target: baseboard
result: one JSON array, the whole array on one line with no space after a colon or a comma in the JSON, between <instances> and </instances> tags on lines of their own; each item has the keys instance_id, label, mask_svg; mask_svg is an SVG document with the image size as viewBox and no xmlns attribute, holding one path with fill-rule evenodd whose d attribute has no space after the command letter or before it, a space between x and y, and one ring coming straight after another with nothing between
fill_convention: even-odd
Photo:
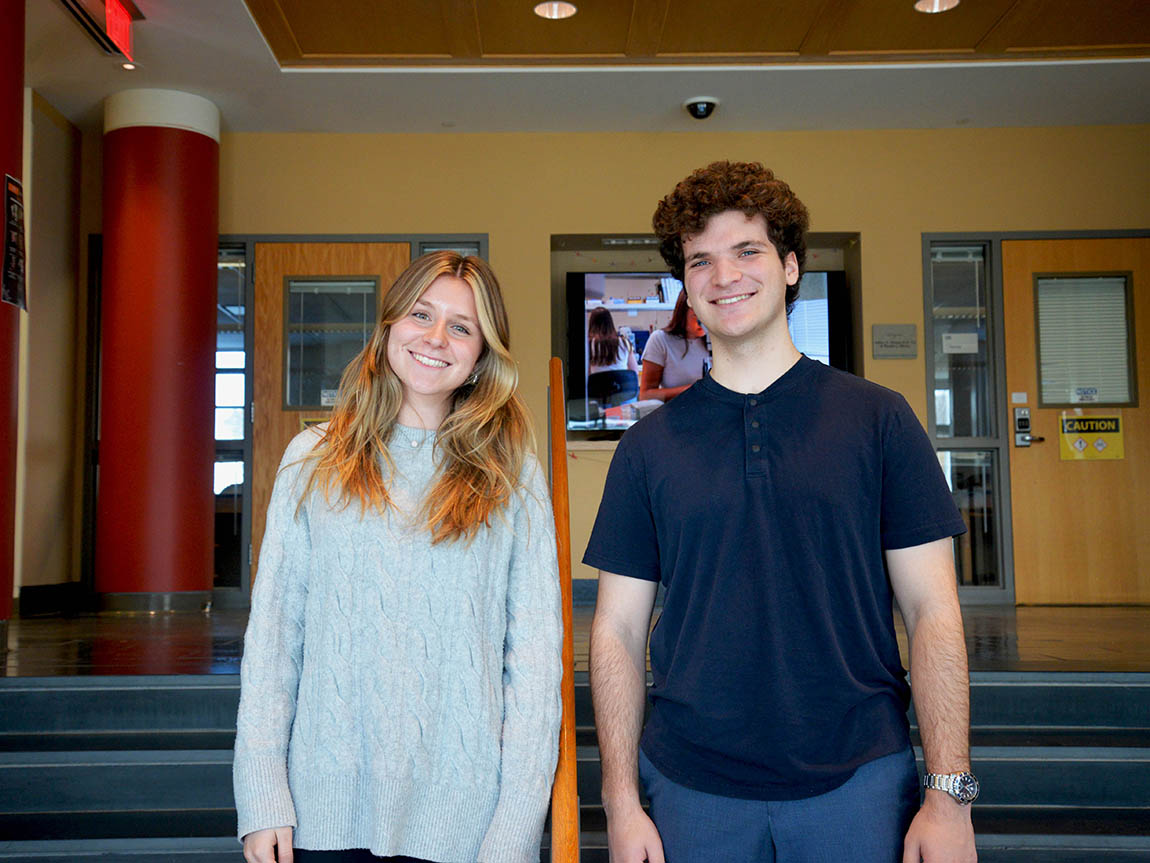
<instances>
[{"instance_id":1,"label":"baseboard","mask_svg":"<svg viewBox=\"0 0 1150 863\"><path fill-rule=\"evenodd\" d=\"M79 581L45 585L25 585L20 587L19 596L16 602L16 612L20 617L61 616L70 616L89 610L92 598Z\"/></svg>"}]
</instances>

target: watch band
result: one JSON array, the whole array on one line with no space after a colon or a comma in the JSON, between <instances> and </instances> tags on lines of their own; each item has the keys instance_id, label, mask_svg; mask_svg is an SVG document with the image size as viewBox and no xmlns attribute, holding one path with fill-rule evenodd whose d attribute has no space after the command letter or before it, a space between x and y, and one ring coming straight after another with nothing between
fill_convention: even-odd
<instances>
[{"instance_id":1,"label":"watch band","mask_svg":"<svg viewBox=\"0 0 1150 863\"><path fill-rule=\"evenodd\" d=\"M978 796L980 788L978 780L968 771L948 774L937 774L927 773L924 777L923 782L924 788L942 791L950 796L960 804L965 805L974 801Z\"/></svg>"}]
</instances>

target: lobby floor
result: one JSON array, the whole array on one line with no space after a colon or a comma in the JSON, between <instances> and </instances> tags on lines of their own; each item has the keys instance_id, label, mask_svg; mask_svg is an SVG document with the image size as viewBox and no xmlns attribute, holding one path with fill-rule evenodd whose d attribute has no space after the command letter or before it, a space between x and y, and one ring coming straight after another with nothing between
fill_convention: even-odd
<instances>
[{"instance_id":1,"label":"lobby floor","mask_svg":"<svg viewBox=\"0 0 1150 863\"><path fill-rule=\"evenodd\" d=\"M69 618L17 618L10 621L7 650L1 655L3 676L120 675L147 674L238 674L247 615L245 611L217 610L207 613L86 615ZM971 607L963 609L971 671L1150 672L1150 607ZM575 608L575 670L586 671L592 607ZM906 664L905 633L896 614L896 626Z\"/></svg>"}]
</instances>

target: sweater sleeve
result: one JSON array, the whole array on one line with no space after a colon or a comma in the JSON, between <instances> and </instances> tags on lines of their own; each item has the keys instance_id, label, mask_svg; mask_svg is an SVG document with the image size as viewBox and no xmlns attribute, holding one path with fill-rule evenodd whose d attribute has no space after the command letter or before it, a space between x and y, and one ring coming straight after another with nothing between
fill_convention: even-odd
<instances>
[{"instance_id":1,"label":"sweater sleeve","mask_svg":"<svg viewBox=\"0 0 1150 863\"><path fill-rule=\"evenodd\" d=\"M500 791L497 805L479 853L479 863L525 863L537 861L557 758L561 709L562 645L562 617L554 525L548 490L537 462L532 458L514 522L515 533L507 595L507 629L504 648L504 711L501 745Z\"/></svg>"},{"instance_id":2,"label":"sweater sleeve","mask_svg":"<svg viewBox=\"0 0 1150 863\"><path fill-rule=\"evenodd\" d=\"M306 508L297 506L303 484L301 458L305 457L318 438L311 430L299 434L289 445L278 470L269 505L245 640L241 671L241 690L233 767L233 780L240 838L256 830L296 825L295 811L288 785L287 753L302 663L305 610L310 543Z\"/></svg>"}]
</instances>

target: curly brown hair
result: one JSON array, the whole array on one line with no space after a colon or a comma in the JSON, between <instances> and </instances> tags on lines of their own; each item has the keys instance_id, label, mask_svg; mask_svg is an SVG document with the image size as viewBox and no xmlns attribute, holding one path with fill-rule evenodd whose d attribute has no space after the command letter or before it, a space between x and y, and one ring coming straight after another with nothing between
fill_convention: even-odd
<instances>
[{"instance_id":1,"label":"curly brown hair","mask_svg":"<svg viewBox=\"0 0 1150 863\"><path fill-rule=\"evenodd\" d=\"M660 251L673 276L681 281L684 277L683 237L702 232L711 216L731 210L741 211L749 217L759 213L765 218L769 238L782 261L789 252L795 255L801 276L805 268L806 244L809 216L807 209L784 181L777 179L771 170L756 162L718 161L695 171L677 185L658 205L652 219L654 231L660 242ZM787 289L785 301L788 314L799 294L798 282Z\"/></svg>"}]
</instances>

